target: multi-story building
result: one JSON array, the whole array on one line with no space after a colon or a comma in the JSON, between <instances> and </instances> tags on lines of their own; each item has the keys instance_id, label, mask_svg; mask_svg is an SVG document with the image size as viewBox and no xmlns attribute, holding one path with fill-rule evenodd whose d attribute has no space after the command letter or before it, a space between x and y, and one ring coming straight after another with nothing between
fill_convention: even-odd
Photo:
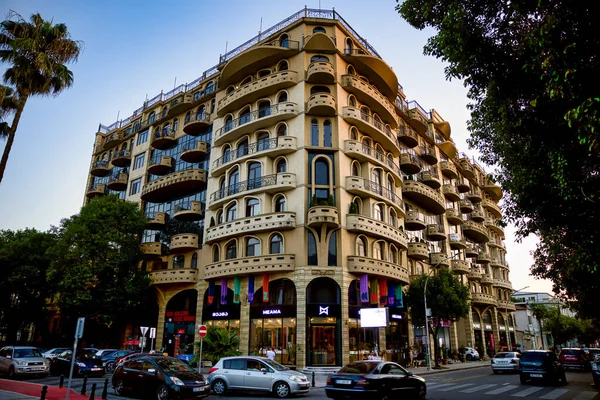
<instances>
[{"instance_id":1,"label":"multi-story building","mask_svg":"<svg viewBox=\"0 0 600 400\"><path fill-rule=\"evenodd\" d=\"M459 346L498 347L506 340L507 328L514 342L510 281L499 202L503 192L476 162L455 149L449 124L435 110L427 111L415 101L408 101L394 71L362 37L335 11L304 9L219 58L219 63L196 80L145 102L131 117L107 127L101 125L93 155L87 198L114 192L141 205L150 221L141 243L157 295L157 344L171 352L195 339L199 323L239 330L242 353L263 354L267 347L274 347L281 362L303 366L342 365L374 349L388 351L388 359L403 361L405 347L422 343L422 329L411 324L401 298L412 278L441 265L453 269L472 290L472 309L467 319L447 324L441 338L447 348L457 350ZM359 309L388 306L390 321L386 328L365 328L360 326Z\"/></svg>"}]
</instances>

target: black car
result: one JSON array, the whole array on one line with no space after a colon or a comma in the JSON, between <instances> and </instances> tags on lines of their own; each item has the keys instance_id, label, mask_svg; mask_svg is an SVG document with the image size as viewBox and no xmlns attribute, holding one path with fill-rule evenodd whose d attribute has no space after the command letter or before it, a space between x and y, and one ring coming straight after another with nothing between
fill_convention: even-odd
<instances>
[{"instance_id":1,"label":"black car","mask_svg":"<svg viewBox=\"0 0 600 400\"><path fill-rule=\"evenodd\" d=\"M593 381L597 389L600 389L600 353L596 353L598 354L595 354L593 359L591 362L591 366Z\"/></svg>"},{"instance_id":2,"label":"black car","mask_svg":"<svg viewBox=\"0 0 600 400\"><path fill-rule=\"evenodd\" d=\"M176 358L164 356L144 356L127 360L117 367L112 377L112 384L116 394L121 395L127 391L140 394L145 398L154 398L160 400L172 399L203 398L210 394L210 384L204 377L188 364Z\"/></svg>"},{"instance_id":3,"label":"black car","mask_svg":"<svg viewBox=\"0 0 600 400\"><path fill-rule=\"evenodd\" d=\"M345 366L336 373L328 377L325 389L327 397L334 399L350 397L350 398L365 399L371 398L381 400L401 398L407 398L426 399L426 380L407 371L401 366L392 362L364 360L351 363Z\"/></svg>"},{"instance_id":4,"label":"black car","mask_svg":"<svg viewBox=\"0 0 600 400\"><path fill-rule=\"evenodd\" d=\"M565 370L554 352L546 350L533 350L523 352L520 359L519 367L520 381L522 384L526 383L529 379L536 380L545 380L551 383L558 383L559 381L566 385L567 382Z\"/></svg>"},{"instance_id":5,"label":"black car","mask_svg":"<svg viewBox=\"0 0 600 400\"><path fill-rule=\"evenodd\" d=\"M73 371L74 376L104 376L105 372L105 369L102 364L102 360L96 356L96 351L89 349L77 349ZM55 375L63 375L68 376L70 372L70 368L73 352L72 350L66 350L51 360L50 367L50 374Z\"/></svg>"},{"instance_id":6,"label":"black car","mask_svg":"<svg viewBox=\"0 0 600 400\"><path fill-rule=\"evenodd\" d=\"M116 369L117 363L119 359L134 352L130 350L117 350L101 356L100 357L107 373L112 373Z\"/></svg>"}]
</instances>

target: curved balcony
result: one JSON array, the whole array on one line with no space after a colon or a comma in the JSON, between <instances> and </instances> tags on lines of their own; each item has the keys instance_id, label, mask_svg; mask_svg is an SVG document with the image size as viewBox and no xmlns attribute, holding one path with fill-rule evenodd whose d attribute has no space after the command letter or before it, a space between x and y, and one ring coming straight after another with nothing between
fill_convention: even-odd
<instances>
[{"instance_id":1,"label":"curved balcony","mask_svg":"<svg viewBox=\"0 0 600 400\"><path fill-rule=\"evenodd\" d=\"M417 179L421 182L433 189L437 190L441 187L441 183L438 171L435 169L424 170L418 174Z\"/></svg>"},{"instance_id":2,"label":"curved balcony","mask_svg":"<svg viewBox=\"0 0 600 400\"><path fill-rule=\"evenodd\" d=\"M141 196L142 200L152 202L163 202L180 197L193 194L197 192L203 188L206 182L206 172L201 169L188 169L190 170L177 171L147 183L143 187Z\"/></svg>"},{"instance_id":3,"label":"curved balcony","mask_svg":"<svg viewBox=\"0 0 600 400\"><path fill-rule=\"evenodd\" d=\"M451 261L451 265L452 269L455 273L468 274L470 271L469 263L468 262L464 260L452 259Z\"/></svg>"},{"instance_id":4,"label":"curved balcony","mask_svg":"<svg viewBox=\"0 0 600 400\"><path fill-rule=\"evenodd\" d=\"M172 131L168 132L164 132L156 131L152 136L151 146L155 149L164 150L169 149L173 147L177 144L177 140L175 137L175 132Z\"/></svg>"},{"instance_id":5,"label":"curved balcony","mask_svg":"<svg viewBox=\"0 0 600 400\"><path fill-rule=\"evenodd\" d=\"M471 293L471 300L472 304L477 305L487 306L491 305L492 306L496 306L497 304L496 298L492 295L481 293Z\"/></svg>"},{"instance_id":6,"label":"curved balcony","mask_svg":"<svg viewBox=\"0 0 600 400\"><path fill-rule=\"evenodd\" d=\"M190 142L182 147L180 158L182 160L189 163L197 163L201 161L205 157L208 152L208 145L206 141L199 140L195 142Z\"/></svg>"},{"instance_id":7,"label":"curved balcony","mask_svg":"<svg viewBox=\"0 0 600 400\"><path fill-rule=\"evenodd\" d=\"M412 180L405 180L403 187L403 196L417 203L433 213L437 215L444 214L446 209L445 206L445 201L438 191L435 190L420 182Z\"/></svg>"},{"instance_id":8,"label":"curved balcony","mask_svg":"<svg viewBox=\"0 0 600 400\"><path fill-rule=\"evenodd\" d=\"M439 130L442 134L444 138L450 138L451 132L451 127L449 123L450 122L435 120L434 123L435 128Z\"/></svg>"},{"instance_id":9,"label":"curved balcony","mask_svg":"<svg viewBox=\"0 0 600 400\"><path fill-rule=\"evenodd\" d=\"M181 221L197 221L202 219L203 213L202 206L202 202L198 201L190 201L179 204L174 207L174 219Z\"/></svg>"},{"instance_id":10,"label":"curved balcony","mask_svg":"<svg viewBox=\"0 0 600 400\"><path fill-rule=\"evenodd\" d=\"M467 276L469 280L480 281L482 278L482 274L481 270L477 268L478 269L471 268Z\"/></svg>"},{"instance_id":11,"label":"curved balcony","mask_svg":"<svg viewBox=\"0 0 600 400\"><path fill-rule=\"evenodd\" d=\"M446 218L449 224L454 225L462 225L464 221L463 220L461 212L458 210L453 208L449 208L447 209L446 210Z\"/></svg>"},{"instance_id":12,"label":"curved balcony","mask_svg":"<svg viewBox=\"0 0 600 400\"><path fill-rule=\"evenodd\" d=\"M155 212L152 216L148 215L148 220L146 225L148 230L149 229L162 229L168 221L169 219L169 214L168 214L164 212Z\"/></svg>"},{"instance_id":13,"label":"curved balcony","mask_svg":"<svg viewBox=\"0 0 600 400\"><path fill-rule=\"evenodd\" d=\"M449 236L449 244L451 249L456 250L463 250L467 248L466 241L462 236L461 234L457 233L450 233Z\"/></svg>"},{"instance_id":14,"label":"curved balcony","mask_svg":"<svg viewBox=\"0 0 600 400\"><path fill-rule=\"evenodd\" d=\"M422 169L422 163L417 157L416 153L411 149L405 150L400 154L400 167L403 172L407 174L411 175L419 173Z\"/></svg>"},{"instance_id":15,"label":"curved balcony","mask_svg":"<svg viewBox=\"0 0 600 400\"><path fill-rule=\"evenodd\" d=\"M394 101L398 91L398 80L392 68L384 61L380 58L369 54L360 49L345 49L342 58L348 63L352 64L360 75L366 76L379 90L383 95L387 97L389 101Z\"/></svg>"},{"instance_id":16,"label":"curved balcony","mask_svg":"<svg viewBox=\"0 0 600 400\"><path fill-rule=\"evenodd\" d=\"M174 117L184 112L193 106L193 95L190 93L184 93L169 101L168 109L168 113L169 117Z\"/></svg>"},{"instance_id":17,"label":"curved balcony","mask_svg":"<svg viewBox=\"0 0 600 400\"><path fill-rule=\"evenodd\" d=\"M87 191L86 192L86 197L90 199L107 194L107 188L105 184L97 183L99 184L91 185L89 186Z\"/></svg>"},{"instance_id":18,"label":"curved balcony","mask_svg":"<svg viewBox=\"0 0 600 400\"><path fill-rule=\"evenodd\" d=\"M388 121L394 129L397 125L396 119L397 119L394 106L387 97L380 93L376 87L360 79L359 76L347 74L342 76L341 83L342 87L347 91L355 95L360 103L368 105L371 110L379 115L384 121Z\"/></svg>"},{"instance_id":19,"label":"curved balcony","mask_svg":"<svg viewBox=\"0 0 600 400\"><path fill-rule=\"evenodd\" d=\"M262 176L258 178L240 182L234 185L230 185L212 193L210 197L209 208L213 210L219 207L224 203L229 200L242 195L247 195L258 192L273 193L281 191L296 189L296 174L288 172Z\"/></svg>"},{"instance_id":20,"label":"curved balcony","mask_svg":"<svg viewBox=\"0 0 600 400\"><path fill-rule=\"evenodd\" d=\"M468 214L474 211L474 207L470 200L466 199L462 199L464 200L460 200L459 206L462 213Z\"/></svg>"},{"instance_id":21,"label":"curved balcony","mask_svg":"<svg viewBox=\"0 0 600 400\"><path fill-rule=\"evenodd\" d=\"M405 223L405 229L409 231L418 231L423 230L427 228L427 224L425 220L424 214L416 211L407 211L404 221Z\"/></svg>"},{"instance_id":22,"label":"curved balcony","mask_svg":"<svg viewBox=\"0 0 600 400\"><path fill-rule=\"evenodd\" d=\"M489 235L487 229L480 223L475 222L470 220L466 220L463 225L463 232L466 237L471 240L477 243L483 243L489 241Z\"/></svg>"},{"instance_id":23,"label":"curved balcony","mask_svg":"<svg viewBox=\"0 0 600 400\"><path fill-rule=\"evenodd\" d=\"M213 177L219 175L232 164L252 156L267 155L271 157L292 153L297 150L297 138L292 136L277 136L279 137L265 139L249 144L249 145L232 150L214 161L210 172Z\"/></svg>"},{"instance_id":24,"label":"curved balcony","mask_svg":"<svg viewBox=\"0 0 600 400\"><path fill-rule=\"evenodd\" d=\"M212 243L216 241L239 236L248 233L253 233L282 230L287 229L294 229L296 226L296 212L276 212L255 216L242 218L227 222L211 227L206 230L206 235L205 239L206 243Z\"/></svg>"},{"instance_id":25,"label":"curved balcony","mask_svg":"<svg viewBox=\"0 0 600 400\"><path fill-rule=\"evenodd\" d=\"M141 251L144 256L151 257L160 257L163 253L164 245L160 242L144 242L146 243L141 243L140 248Z\"/></svg>"},{"instance_id":26,"label":"curved balcony","mask_svg":"<svg viewBox=\"0 0 600 400\"><path fill-rule=\"evenodd\" d=\"M493 200L497 202L498 201L502 198L503 194L501 187L497 184L486 180L483 186L483 188L484 192L490 196Z\"/></svg>"},{"instance_id":27,"label":"curved balcony","mask_svg":"<svg viewBox=\"0 0 600 400\"><path fill-rule=\"evenodd\" d=\"M482 204L482 206L486 209L491 213L498 219L502 218L502 213L500 208L497 203L489 199L483 199Z\"/></svg>"},{"instance_id":28,"label":"curved balcony","mask_svg":"<svg viewBox=\"0 0 600 400\"><path fill-rule=\"evenodd\" d=\"M394 175L397 182L397 186L400 186L402 181L402 173L401 169L394 161L392 157L386 157L386 155L375 148L371 147L354 140L344 140L344 149L346 154L360 161L364 161L371 162L382 167L387 171L392 173Z\"/></svg>"},{"instance_id":29,"label":"curved balcony","mask_svg":"<svg viewBox=\"0 0 600 400\"><path fill-rule=\"evenodd\" d=\"M334 206L314 206L309 208L307 218L307 225L310 227L319 227L325 225L329 228L339 228L340 224L340 220L338 208Z\"/></svg>"},{"instance_id":30,"label":"curved balcony","mask_svg":"<svg viewBox=\"0 0 600 400\"><path fill-rule=\"evenodd\" d=\"M184 119L183 132L191 136L197 136L204 132L207 127L212 123L211 118L211 114L206 112L197 112L191 114L189 119Z\"/></svg>"},{"instance_id":31,"label":"curved balcony","mask_svg":"<svg viewBox=\"0 0 600 400\"><path fill-rule=\"evenodd\" d=\"M342 108L342 117L349 123L357 126L360 131L371 136L371 138L380 143L396 157L400 156L400 146L395 132L381 122L356 107L347 106Z\"/></svg>"},{"instance_id":32,"label":"curved balcony","mask_svg":"<svg viewBox=\"0 0 600 400\"><path fill-rule=\"evenodd\" d=\"M458 175L456 168L453 162L446 160L439 163L442 174L449 178L450 179L455 179L459 176Z\"/></svg>"},{"instance_id":33,"label":"curved balcony","mask_svg":"<svg viewBox=\"0 0 600 400\"><path fill-rule=\"evenodd\" d=\"M194 268L182 268L178 269L171 269L165 270L153 271L149 273L153 285L166 284L193 284L197 283L198 279L198 270Z\"/></svg>"},{"instance_id":34,"label":"curved balcony","mask_svg":"<svg viewBox=\"0 0 600 400\"><path fill-rule=\"evenodd\" d=\"M347 259L348 264L347 267L348 272L359 275L367 274L389 279L397 280L404 284L409 284L409 280L408 269L400 265L377 259L369 258L360 256L350 255Z\"/></svg>"},{"instance_id":35,"label":"curved balcony","mask_svg":"<svg viewBox=\"0 0 600 400\"><path fill-rule=\"evenodd\" d=\"M456 185L459 192L461 193L465 193L470 191L471 187L469 182L461 179L461 180L458 181Z\"/></svg>"},{"instance_id":36,"label":"curved balcony","mask_svg":"<svg viewBox=\"0 0 600 400\"><path fill-rule=\"evenodd\" d=\"M321 84L331 84L335 83L335 70L333 64L327 61L316 61L311 63L308 67L306 74L306 81L310 83Z\"/></svg>"},{"instance_id":37,"label":"curved balcony","mask_svg":"<svg viewBox=\"0 0 600 400\"><path fill-rule=\"evenodd\" d=\"M113 158L111 161L112 164L117 167L129 167L131 164L131 152L128 150L121 150L115 153L114 152Z\"/></svg>"},{"instance_id":38,"label":"curved balcony","mask_svg":"<svg viewBox=\"0 0 600 400\"><path fill-rule=\"evenodd\" d=\"M220 64L226 60L228 60L223 68L219 77L219 86L224 88L239 81L261 69L270 67L278 62L279 60L288 58L292 55L298 53L300 49L300 42L289 40L275 40L268 42L259 43L250 47L246 46L241 46L222 56ZM234 52L238 54L230 54Z\"/></svg>"},{"instance_id":39,"label":"curved balcony","mask_svg":"<svg viewBox=\"0 0 600 400\"><path fill-rule=\"evenodd\" d=\"M456 157L457 151L456 147L453 141L451 140L446 140L438 144L439 149L445 154L449 157L452 158Z\"/></svg>"},{"instance_id":40,"label":"curved balcony","mask_svg":"<svg viewBox=\"0 0 600 400\"><path fill-rule=\"evenodd\" d=\"M164 106L161 111L156 113L155 116L154 120L148 120L148 125L153 126L156 131L160 130L159 129L159 125L160 125L167 121L170 117L168 113L168 107Z\"/></svg>"},{"instance_id":41,"label":"curved balcony","mask_svg":"<svg viewBox=\"0 0 600 400\"><path fill-rule=\"evenodd\" d=\"M170 247L170 252L184 252L197 249L199 245L199 234L184 233L184 234L173 235L171 238Z\"/></svg>"},{"instance_id":42,"label":"curved balcony","mask_svg":"<svg viewBox=\"0 0 600 400\"><path fill-rule=\"evenodd\" d=\"M427 226L426 235L427 239L431 241L437 241L446 240L447 237L445 232L444 225L442 224L428 224Z\"/></svg>"},{"instance_id":43,"label":"curved balcony","mask_svg":"<svg viewBox=\"0 0 600 400\"><path fill-rule=\"evenodd\" d=\"M468 244L465 252L465 256L468 258L475 258L477 257L479 253L479 249L474 246L470 244Z\"/></svg>"},{"instance_id":44,"label":"curved balcony","mask_svg":"<svg viewBox=\"0 0 600 400\"><path fill-rule=\"evenodd\" d=\"M465 158L461 158L458 163L459 169L464 176L469 179L473 179L475 176L474 168L469 159Z\"/></svg>"},{"instance_id":45,"label":"curved balcony","mask_svg":"<svg viewBox=\"0 0 600 400\"><path fill-rule=\"evenodd\" d=\"M171 156L163 155L159 158L150 161L148 167L148 171L150 174L162 176L171 172L175 163L175 161Z\"/></svg>"},{"instance_id":46,"label":"curved balcony","mask_svg":"<svg viewBox=\"0 0 600 400\"><path fill-rule=\"evenodd\" d=\"M323 116L327 116L332 117L336 115L337 109L335 99L332 94L326 93L315 93L309 97L307 103L306 114L311 115Z\"/></svg>"},{"instance_id":47,"label":"curved balcony","mask_svg":"<svg viewBox=\"0 0 600 400\"><path fill-rule=\"evenodd\" d=\"M472 203L475 204L480 203L482 200L481 193L478 187L473 186L469 192L468 191L467 196Z\"/></svg>"},{"instance_id":48,"label":"curved balcony","mask_svg":"<svg viewBox=\"0 0 600 400\"><path fill-rule=\"evenodd\" d=\"M105 137L103 141L103 146L104 150L107 150L121 143L125 136L123 132L114 132Z\"/></svg>"},{"instance_id":49,"label":"curved balcony","mask_svg":"<svg viewBox=\"0 0 600 400\"><path fill-rule=\"evenodd\" d=\"M237 258L209 264L205 266L205 274L204 279L208 279L223 278L239 276L246 276L250 274L261 274L265 272L271 273L286 272L291 272L295 270L295 254L271 254L251 257Z\"/></svg>"},{"instance_id":50,"label":"curved balcony","mask_svg":"<svg viewBox=\"0 0 600 400\"><path fill-rule=\"evenodd\" d=\"M457 188L454 185L450 184L444 184L446 185L442 185L442 192L446 199L447 199L452 202L455 202L461 199L460 198Z\"/></svg>"},{"instance_id":51,"label":"curved balcony","mask_svg":"<svg viewBox=\"0 0 600 400\"><path fill-rule=\"evenodd\" d=\"M484 226L497 235L502 238L504 238L505 234L503 228L500 224L500 221L497 221L492 218L488 217L484 219Z\"/></svg>"},{"instance_id":52,"label":"curved balcony","mask_svg":"<svg viewBox=\"0 0 600 400\"><path fill-rule=\"evenodd\" d=\"M490 275L486 273L487 274L482 274L481 283L482 284L487 284L491 285L494 283L494 279Z\"/></svg>"},{"instance_id":53,"label":"curved balcony","mask_svg":"<svg viewBox=\"0 0 600 400\"><path fill-rule=\"evenodd\" d=\"M397 136L400 142L401 142L411 149L417 146L419 142L418 138L418 134L413 128L409 126L402 125L397 128Z\"/></svg>"},{"instance_id":54,"label":"curved balcony","mask_svg":"<svg viewBox=\"0 0 600 400\"><path fill-rule=\"evenodd\" d=\"M107 185L108 189L116 191L122 191L126 190L128 183L128 174L124 173L118 173L120 174L113 175L109 177Z\"/></svg>"},{"instance_id":55,"label":"curved balcony","mask_svg":"<svg viewBox=\"0 0 600 400\"><path fill-rule=\"evenodd\" d=\"M322 53L327 53L332 54L337 52L337 48L335 42L335 37L329 37L326 33L322 32L317 32L305 37L304 42L303 50L307 52Z\"/></svg>"},{"instance_id":56,"label":"curved balcony","mask_svg":"<svg viewBox=\"0 0 600 400\"><path fill-rule=\"evenodd\" d=\"M407 252L407 256L412 259L420 261L429 260L429 253L428 244L424 242L418 241L413 241L409 239Z\"/></svg>"},{"instance_id":57,"label":"curved balcony","mask_svg":"<svg viewBox=\"0 0 600 400\"><path fill-rule=\"evenodd\" d=\"M391 241L406 251L408 247L406 234L393 226L381 221L358 214L346 214L346 229L350 232L364 233Z\"/></svg>"},{"instance_id":58,"label":"curved balcony","mask_svg":"<svg viewBox=\"0 0 600 400\"><path fill-rule=\"evenodd\" d=\"M484 251L480 251L477 256L477 263L480 264L489 264L491 261L490 255L486 252Z\"/></svg>"},{"instance_id":59,"label":"curved balcony","mask_svg":"<svg viewBox=\"0 0 600 400\"><path fill-rule=\"evenodd\" d=\"M446 253L438 252L434 253L430 253L429 257L430 259L430 264L435 267L444 267L449 268L450 266L450 259Z\"/></svg>"},{"instance_id":60,"label":"curved balcony","mask_svg":"<svg viewBox=\"0 0 600 400\"><path fill-rule=\"evenodd\" d=\"M436 153L435 148L432 146L421 146L420 151L420 155L423 160L432 165L434 165L438 163L438 157Z\"/></svg>"},{"instance_id":61,"label":"curved balcony","mask_svg":"<svg viewBox=\"0 0 600 400\"><path fill-rule=\"evenodd\" d=\"M214 145L219 146L228 141L232 141L238 139L244 135L269 126L281 121L290 119L297 115L297 103L285 102L272 105L266 108L253 111L245 115L226 124L215 132L214 139Z\"/></svg>"},{"instance_id":62,"label":"curved balcony","mask_svg":"<svg viewBox=\"0 0 600 400\"><path fill-rule=\"evenodd\" d=\"M284 70L270 74L252 81L234 90L218 101L217 110L217 114L220 118L227 113L240 108L246 104L252 103L271 94L273 94L282 89L290 87L297 83L297 72L289 70Z\"/></svg>"},{"instance_id":63,"label":"curved balcony","mask_svg":"<svg viewBox=\"0 0 600 400\"><path fill-rule=\"evenodd\" d=\"M109 168L109 162L105 160L99 160L101 161L96 161L92 163L92 168L91 166L90 174L97 177L104 177L108 175L110 171Z\"/></svg>"},{"instance_id":64,"label":"curved balcony","mask_svg":"<svg viewBox=\"0 0 600 400\"><path fill-rule=\"evenodd\" d=\"M498 301L498 306L505 309L505 310L512 311L516 311L516 305L512 302L511 301L505 302L500 303L500 301ZM512 289L513 288L509 289L512 290Z\"/></svg>"},{"instance_id":65,"label":"curved balcony","mask_svg":"<svg viewBox=\"0 0 600 400\"><path fill-rule=\"evenodd\" d=\"M418 132L423 135L428 131L428 126L427 117L423 113L420 107L414 107L414 100L408 103L409 107L408 116L408 123ZM410 109L411 106L415 108Z\"/></svg>"},{"instance_id":66,"label":"curved balcony","mask_svg":"<svg viewBox=\"0 0 600 400\"><path fill-rule=\"evenodd\" d=\"M482 210L478 209L474 209L471 213L470 215L470 219L476 222L481 223L485 221L485 218L484 213Z\"/></svg>"},{"instance_id":67,"label":"curved balcony","mask_svg":"<svg viewBox=\"0 0 600 400\"><path fill-rule=\"evenodd\" d=\"M404 202L401 198L381 185L361 177L351 176L347 176L345 182L346 186L345 188L349 193L356 194L360 196L367 196L376 198L385 202L389 205L395 208L399 216L403 216L405 211Z\"/></svg>"},{"instance_id":68,"label":"curved balcony","mask_svg":"<svg viewBox=\"0 0 600 400\"><path fill-rule=\"evenodd\" d=\"M498 287L512 291L513 290L511 282L509 280L494 278L493 281L493 285L497 287Z\"/></svg>"}]
</instances>

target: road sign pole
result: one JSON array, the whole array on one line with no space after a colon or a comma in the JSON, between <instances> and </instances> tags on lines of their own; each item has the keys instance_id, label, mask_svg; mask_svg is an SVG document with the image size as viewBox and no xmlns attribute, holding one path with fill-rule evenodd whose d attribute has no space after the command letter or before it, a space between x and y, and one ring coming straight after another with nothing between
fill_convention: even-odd
<instances>
[{"instance_id":1,"label":"road sign pole","mask_svg":"<svg viewBox=\"0 0 600 400\"><path fill-rule=\"evenodd\" d=\"M199 362L198 369L199 373L201 373L202 363L202 359L203 343L203 339L201 336L200 341L200 349Z\"/></svg>"},{"instance_id":2,"label":"road sign pole","mask_svg":"<svg viewBox=\"0 0 600 400\"><path fill-rule=\"evenodd\" d=\"M200 352L198 369L199 373L201 373L202 363L202 353L203 339L207 334L207 329L206 325L200 325L198 328L198 332L200 339Z\"/></svg>"},{"instance_id":3,"label":"road sign pole","mask_svg":"<svg viewBox=\"0 0 600 400\"><path fill-rule=\"evenodd\" d=\"M65 399L68 400L71 387L73 373L77 347L79 337L82 338L83 334L85 319L84 317L78 318L75 334L74 337L74 341L72 357L70 367L69 377L68 379L67 390Z\"/></svg>"}]
</instances>

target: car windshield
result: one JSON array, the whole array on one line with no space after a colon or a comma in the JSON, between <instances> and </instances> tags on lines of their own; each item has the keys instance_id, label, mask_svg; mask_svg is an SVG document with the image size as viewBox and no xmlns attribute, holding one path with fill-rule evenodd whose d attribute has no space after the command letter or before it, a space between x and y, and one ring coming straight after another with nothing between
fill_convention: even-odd
<instances>
[{"instance_id":1,"label":"car windshield","mask_svg":"<svg viewBox=\"0 0 600 400\"><path fill-rule=\"evenodd\" d=\"M372 372L379 364L375 362L355 362L345 366L337 372L343 373L366 374Z\"/></svg>"},{"instance_id":2,"label":"car windshield","mask_svg":"<svg viewBox=\"0 0 600 400\"><path fill-rule=\"evenodd\" d=\"M522 363L524 361L543 362L546 358L550 357L550 353L542 352L527 352L522 355L521 359Z\"/></svg>"},{"instance_id":3,"label":"car windshield","mask_svg":"<svg viewBox=\"0 0 600 400\"><path fill-rule=\"evenodd\" d=\"M582 350L578 350L568 349L570 350L563 349L562 352L563 355L579 355L583 352Z\"/></svg>"},{"instance_id":4,"label":"car windshield","mask_svg":"<svg viewBox=\"0 0 600 400\"><path fill-rule=\"evenodd\" d=\"M509 352L499 352L493 357L496 358L515 358L517 357L515 353Z\"/></svg>"},{"instance_id":5,"label":"car windshield","mask_svg":"<svg viewBox=\"0 0 600 400\"><path fill-rule=\"evenodd\" d=\"M272 360L270 360L266 359L268 360L263 360L264 362L277 371L283 371L288 370L288 368Z\"/></svg>"},{"instance_id":6,"label":"car windshield","mask_svg":"<svg viewBox=\"0 0 600 400\"><path fill-rule=\"evenodd\" d=\"M90 360L96 358L96 353L92 350L80 350L78 351L77 352L77 358L81 360L81 359Z\"/></svg>"},{"instance_id":7,"label":"car windshield","mask_svg":"<svg viewBox=\"0 0 600 400\"><path fill-rule=\"evenodd\" d=\"M157 363L161 368L164 372L195 372L195 369L188 364L181 361L177 359L168 359L160 359L156 360Z\"/></svg>"},{"instance_id":8,"label":"car windshield","mask_svg":"<svg viewBox=\"0 0 600 400\"><path fill-rule=\"evenodd\" d=\"M42 356L40 352L37 348L28 348L24 349L14 349L14 358L27 358L42 357Z\"/></svg>"}]
</instances>

